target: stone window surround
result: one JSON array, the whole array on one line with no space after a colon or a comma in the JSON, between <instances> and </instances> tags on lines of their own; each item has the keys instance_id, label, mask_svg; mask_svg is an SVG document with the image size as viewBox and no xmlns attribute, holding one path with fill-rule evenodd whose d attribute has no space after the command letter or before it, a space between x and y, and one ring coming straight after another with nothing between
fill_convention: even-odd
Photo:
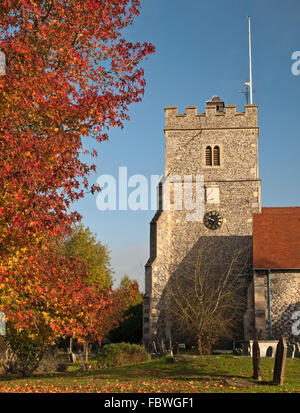
<instances>
[{"instance_id":1,"label":"stone window surround","mask_svg":"<svg viewBox=\"0 0 300 413\"><path fill-rule=\"evenodd\" d=\"M223 168L224 163L223 162L223 145L220 143L210 144L212 143L206 143L208 144L203 144L204 148L204 150L202 150L202 160L203 168L201 169L208 169L206 170L215 169L219 169ZM218 165L207 165L206 162L206 149L209 145L212 149L212 162L213 160L213 152L215 147L218 146L219 148L219 152L220 164Z\"/></svg>"},{"instance_id":2,"label":"stone window surround","mask_svg":"<svg viewBox=\"0 0 300 413\"><path fill-rule=\"evenodd\" d=\"M212 166L213 164L213 150L212 146L208 145L207 145L205 149L205 165L208 166Z\"/></svg>"}]
</instances>

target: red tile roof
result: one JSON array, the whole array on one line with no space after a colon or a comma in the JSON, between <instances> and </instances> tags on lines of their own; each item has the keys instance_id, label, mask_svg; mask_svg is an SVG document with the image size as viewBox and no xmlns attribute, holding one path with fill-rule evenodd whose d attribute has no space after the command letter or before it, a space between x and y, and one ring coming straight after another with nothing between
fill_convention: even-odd
<instances>
[{"instance_id":1,"label":"red tile roof","mask_svg":"<svg viewBox=\"0 0 300 413\"><path fill-rule=\"evenodd\" d=\"M300 207L262 207L262 213L265 214L282 214L286 215L287 214L300 214Z\"/></svg>"},{"instance_id":2,"label":"red tile roof","mask_svg":"<svg viewBox=\"0 0 300 413\"><path fill-rule=\"evenodd\" d=\"M253 268L293 269L296 268L300 269L300 207L281 207L275 208L263 208L261 213L253 214Z\"/></svg>"}]
</instances>

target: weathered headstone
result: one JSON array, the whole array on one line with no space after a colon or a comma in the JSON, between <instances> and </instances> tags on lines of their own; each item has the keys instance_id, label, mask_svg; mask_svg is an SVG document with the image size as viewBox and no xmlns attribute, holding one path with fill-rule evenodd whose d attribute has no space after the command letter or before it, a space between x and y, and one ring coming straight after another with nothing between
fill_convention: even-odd
<instances>
[{"instance_id":1,"label":"weathered headstone","mask_svg":"<svg viewBox=\"0 0 300 413\"><path fill-rule=\"evenodd\" d=\"M68 356L71 363L75 363L76 361L76 357L75 353L71 352L68 352Z\"/></svg>"},{"instance_id":2,"label":"weathered headstone","mask_svg":"<svg viewBox=\"0 0 300 413\"><path fill-rule=\"evenodd\" d=\"M282 385L284 381L285 369L287 354L287 344L286 340L283 336L279 341L277 345L275 359L274 368L273 383L278 385Z\"/></svg>"},{"instance_id":3,"label":"weathered headstone","mask_svg":"<svg viewBox=\"0 0 300 413\"><path fill-rule=\"evenodd\" d=\"M87 371L87 366L84 361L83 353L79 353L79 357L81 362L83 371Z\"/></svg>"},{"instance_id":4,"label":"weathered headstone","mask_svg":"<svg viewBox=\"0 0 300 413\"><path fill-rule=\"evenodd\" d=\"M178 343L177 346L177 352L179 353L182 351L180 350L185 350L185 344L183 343Z\"/></svg>"},{"instance_id":5,"label":"weathered headstone","mask_svg":"<svg viewBox=\"0 0 300 413\"><path fill-rule=\"evenodd\" d=\"M300 358L300 343L296 343L295 346L296 346L295 353L295 357L296 357Z\"/></svg>"},{"instance_id":6,"label":"weathered headstone","mask_svg":"<svg viewBox=\"0 0 300 413\"><path fill-rule=\"evenodd\" d=\"M266 351L266 357L272 357L273 353L273 349L272 346L269 346Z\"/></svg>"},{"instance_id":7,"label":"weathered headstone","mask_svg":"<svg viewBox=\"0 0 300 413\"><path fill-rule=\"evenodd\" d=\"M260 361L260 351L259 344L257 340L256 339L253 343L252 351L253 367L253 378L256 380L261 380Z\"/></svg>"},{"instance_id":8,"label":"weathered headstone","mask_svg":"<svg viewBox=\"0 0 300 413\"><path fill-rule=\"evenodd\" d=\"M287 352L287 358L289 358L294 359L296 350L296 345L292 343L288 345Z\"/></svg>"}]
</instances>

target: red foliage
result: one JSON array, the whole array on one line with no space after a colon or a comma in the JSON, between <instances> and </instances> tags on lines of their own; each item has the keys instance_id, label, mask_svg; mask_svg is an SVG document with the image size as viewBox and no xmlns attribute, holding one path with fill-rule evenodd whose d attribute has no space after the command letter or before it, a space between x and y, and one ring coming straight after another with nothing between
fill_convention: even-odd
<instances>
[{"instance_id":1,"label":"red foliage","mask_svg":"<svg viewBox=\"0 0 300 413\"><path fill-rule=\"evenodd\" d=\"M9 319L21 328L38 325L45 322L55 331L62 333L74 332L78 335L97 335L97 340L102 338L110 322L110 329L121 302L111 290L97 293L84 284L85 272L78 262L69 262L56 255L45 242L48 238L65 232L71 224L80 218L78 214L70 211L70 204L83 196L85 191L94 192L97 188L88 184L87 178L96 166L84 161L80 156L83 150L82 139L89 136L99 141L107 139L107 127L122 126L122 122L128 118L127 110L130 103L139 101L143 95L145 83L143 69L138 66L146 55L154 52L154 47L148 43L131 43L122 37L121 30L130 25L138 14L139 0L2 0L0 8L0 48L6 55L6 76L0 76L0 103L1 109L0 132L0 263L5 271L1 274L0 301ZM96 157L96 152L92 150L91 155Z\"/></svg>"},{"instance_id":2,"label":"red foliage","mask_svg":"<svg viewBox=\"0 0 300 413\"><path fill-rule=\"evenodd\" d=\"M0 302L7 319L16 328L21 330L25 328L35 334L44 334L44 340L51 342L57 337L72 336L81 339L101 342L104 337L111 329L118 325L124 308L124 298L120 292L111 289L99 290L96 285L91 286L84 281L87 276L85 264L75 259L69 260L56 253L53 248L45 247L40 251L38 244L35 248L31 247L31 252L35 252L35 257L19 256L17 262L8 270L2 269Z\"/></svg>"},{"instance_id":3,"label":"red foliage","mask_svg":"<svg viewBox=\"0 0 300 413\"><path fill-rule=\"evenodd\" d=\"M60 0L25 0L19 1L3 0L0 12L0 28L2 35L0 48L6 55L7 71L5 76L0 77L0 96L1 110L0 133L0 150L1 186L5 194L1 207L1 214L13 229L20 228L27 232L34 232L44 228L55 233L67 222L78 220L78 214L68 212L69 204L84 195L84 189L96 190L96 186L88 187L87 177L96 167L82 161L79 156L82 149L82 137L94 137L99 141L107 139L107 127L122 126L122 121L128 119L127 108L130 103L139 101L144 91L145 81L139 63L148 54L154 52L154 47L147 43L130 43L121 36L121 30L132 23L138 12L139 1L135 0Z\"/></svg>"}]
</instances>

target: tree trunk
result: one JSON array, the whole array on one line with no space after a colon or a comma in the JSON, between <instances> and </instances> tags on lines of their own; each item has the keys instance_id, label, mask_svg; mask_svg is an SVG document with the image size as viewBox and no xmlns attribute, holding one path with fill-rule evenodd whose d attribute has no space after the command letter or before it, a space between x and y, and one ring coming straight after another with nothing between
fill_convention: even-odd
<instances>
[{"instance_id":1,"label":"tree trunk","mask_svg":"<svg viewBox=\"0 0 300 413\"><path fill-rule=\"evenodd\" d=\"M197 341L197 343L198 351L200 355L207 355L211 354L212 346L213 343L212 342L208 336L204 337L201 335L199 335Z\"/></svg>"},{"instance_id":2,"label":"tree trunk","mask_svg":"<svg viewBox=\"0 0 300 413\"><path fill-rule=\"evenodd\" d=\"M69 346L68 352L70 361L73 363L77 362L76 361L76 356L73 352L72 349L73 351L73 339L74 338L70 337Z\"/></svg>"},{"instance_id":3,"label":"tree trunk","mask_svg":"<svg viewBox=\"0 0 300 413\"><path fill-rule=\"evenodd\" d=\"M202 336L198 337L197 342L197 346L199 355L202 355L202 344L201 337Z\"/></svg>"},{"instance_id":4,"label":"tree trunk","mask_svg":"<svg viewBox=\"0 0 300 413\"><path fill-rule=\"evenodd\" d=\"M88 363L89 359L89 353L88 342L84 342L83 344L85 357L85 362Z\"/></svg>"}]
</instances>

